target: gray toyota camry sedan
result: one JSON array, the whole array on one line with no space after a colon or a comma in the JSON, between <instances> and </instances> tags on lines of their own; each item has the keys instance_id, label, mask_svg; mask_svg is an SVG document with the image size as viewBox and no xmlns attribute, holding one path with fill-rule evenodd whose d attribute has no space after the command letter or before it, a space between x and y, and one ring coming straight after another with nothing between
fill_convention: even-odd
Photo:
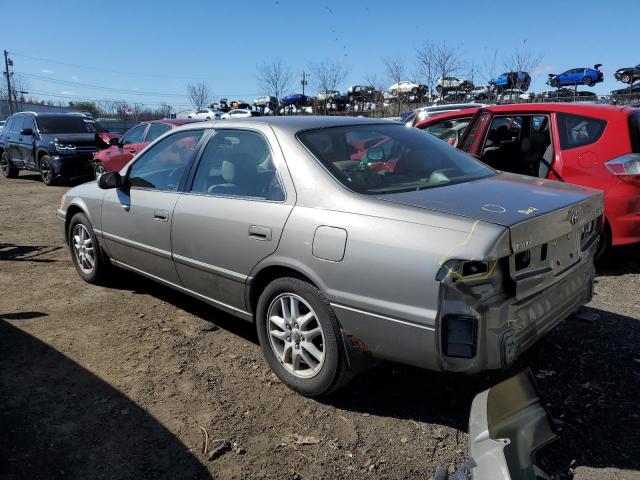
<instances>
[{"instance_id":1,"label":"gray toyota camry sedan","mask_svg":"<svg viewBox=\"0 0 640 480\"><path fill-rule=\"evenodd\" d=\"M119 172L106 173L96 182L77 186L63 196L57 215L78 274L89 283L100 282L112 265L143 275L254 324L267 362L283 382L303 395L326 395L345 384L362 359L380 358L436 370L470 373L505 367L552 328L592 297L593 257L598 242L603 203L601 192L573 185L498 172L422 131L387 121L347 118L309 117L279 117L193 124L170 131L138 154Z\"/></svg>"}]
</instances>

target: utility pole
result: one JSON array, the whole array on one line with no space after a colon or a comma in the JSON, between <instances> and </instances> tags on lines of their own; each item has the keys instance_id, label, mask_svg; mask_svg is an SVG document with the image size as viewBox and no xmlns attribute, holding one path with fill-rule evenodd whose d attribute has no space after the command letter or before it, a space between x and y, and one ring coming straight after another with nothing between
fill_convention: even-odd
<instances>
[{"instance_id":1,"label":"utility pole","mask_svg":"<svg viewBox=\"0 0 640 480\"><path fill-rule=\"evenodd\" d=\"M5 73L7 80L7 96L10 116L13 114L12 97L12 92L10 79L9 66L14 64L8 57L8 52L4 49L5 69Z\"/></svg>"},{"instance_id":2,"label":"utility pole","mask_svg":"<svg viewBox=\"0 0 640 480\"><path fill-rule=\"evenodd\" d=\"M302 94L304 97L305 91L305 87L308 83L308 76L303 70L302 74L302 78L301 82L302 88Z\"/></svg>"}]
</instances>

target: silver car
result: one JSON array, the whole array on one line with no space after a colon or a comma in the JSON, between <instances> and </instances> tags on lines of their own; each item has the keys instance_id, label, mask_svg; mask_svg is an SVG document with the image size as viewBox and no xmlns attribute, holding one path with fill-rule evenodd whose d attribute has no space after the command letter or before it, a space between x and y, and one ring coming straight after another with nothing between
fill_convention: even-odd
<instances>
[{"instance_id":1,"label":"silver car","mask_svg":"<svg viewBox=\"0 0 640 480\"><path fill-rule=\"evenodd\" d=\"M64 196L57 214L79 276L92 283L101 281L109 264L136 272L255 324L266 361L283 382L306 396L329 394L347 382L359 360L375 357L437 370L469 373L504 367L592 296L593 257L598 241L603 204L602 193L573 185L498 172L441 141L402 124L357 118L272 118L190 124L165 134L137 155L121 171L104 174L95 182L75 187Z\"/></svg>"}]
</instances>

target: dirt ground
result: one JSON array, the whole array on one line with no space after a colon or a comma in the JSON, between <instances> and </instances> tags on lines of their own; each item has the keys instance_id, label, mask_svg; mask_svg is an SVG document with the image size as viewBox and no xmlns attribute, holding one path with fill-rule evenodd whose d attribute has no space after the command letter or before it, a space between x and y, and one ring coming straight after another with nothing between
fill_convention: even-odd
<instances>
[{"instance_id":1,"label":"dirt ground","mask_svg":"<svg viewBox=\"0 0 640 480\"><path fill-rule=\"evenodd\" d=\"M580 479L640 479L640 248L618 250L600 266L595 298L586 310L591 321L569 318L524 356L509 371L473 376L444 375L386 363L360 374L350 386L335 397L321 401L305 399L284 387L266 367L252 326L180 294L124 271L104 287L87 285L76 274L58 228L55 212L65 187L45 187L35 175L23 175L17 180L0 179L0 479L109 479L210 478L231 479L412 478L429 479L439 466L453 470L467 459L467 420L473 395L524 368L532 368L561 438L544 450L549 464L566 470L572 463Z\"/></svg>"}]
</instances>

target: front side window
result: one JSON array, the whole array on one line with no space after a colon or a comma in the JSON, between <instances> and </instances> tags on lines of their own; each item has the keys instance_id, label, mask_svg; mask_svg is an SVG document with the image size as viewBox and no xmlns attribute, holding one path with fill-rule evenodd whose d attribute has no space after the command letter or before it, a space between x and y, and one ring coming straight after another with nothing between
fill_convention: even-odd
<instances>
[{"instance_id":1,"label":"front side window","mask_svg":"<svg viewBox=\"0 0 640 480\"><path fill-rule=\"evenodd\" d=\"M142 154L131 167L128 174L128 182L130 186L144 188L171 191L176 191L189 164L195 157L199 141L203 134L204 130L188 130L171 135L163 139Z\"/></svg>"},{"instance_id":2,"label":"front side window","mask_svg":"<svg viewBox=\"0 0 640 480\"><path fill-rule=\"evenodd\" d=\"M557 116L558 127L561 149L565 150L595 143L601 136L606 126L606 121L600 119L585 117L577 115L558 113Z\"/></svg>"},{"instance_id":3,"label":"front side window","mask_svg":"<svg viewBox=\"0 0 640 480\"><path fill-rule=\"evenodd\" d=\"M5 130L8 132L14 132L15 118L16 117L12 117L8 119L4 127L4 131Z\"/></svg>"},{"instance_id":4,"label":"front side window","mask_svg":"<svg viewBox=\"0 0 640 480\"><path fill-rule=\"evenodd\" d=\"M127 132L124 136L122 140L122 144L124 145L141 143L143 140L144 132L147 127L147 124L139 125Z\"/></svg>"},{"instance_id":5,"label":"front side window","mask_svg":"<svg viewBox=\"0 0 640 480\"><path fill-rule=\"evenodd\" d=\"M167 124L157 123L152 123L149 127L148 132L147 130L145 141L148 142L152 142L163 134L170 130L171 130L171 126Z\"/></svg>"},{"instance_id":6,"label":"front side window","mask_svg":"<svg viewBox=\"0 0 640 480\"><path fill-rule=\"evenodd\" d=\"M429 135L425 135L417 129L407 128L402 125L359 125L328 128L305 131L298 134L298 138L302 143L340 183L351 190L361 194L376 195L433 188L482 178L496 174L493 170L473 158L454 149Z\"/></svg>"},{"instance_id":7,"label":"front side window","mask_svg":"<svg viewBox=\"0 0 640 480\"><path fill-rule=\"evenodd\" d=\"M284 201L284 193L273 162L270 148L262 135L255 132L243 130L220 130L215 132L205 148L193 181L192 192L226 196L249 197L277 201Z\"/></svg>"},{"instance_id":8,"label":"front side window","mask_svg":"<svg viewBox=\"0 0 640 480\"><path fill-rule=\"evenodd\" d=\"M33 119L29 117L25 116L23 119L22 123L18 130L20 131L24 129L31 129L35 131L35 125Z\"/></svg>"}]
</instances>

